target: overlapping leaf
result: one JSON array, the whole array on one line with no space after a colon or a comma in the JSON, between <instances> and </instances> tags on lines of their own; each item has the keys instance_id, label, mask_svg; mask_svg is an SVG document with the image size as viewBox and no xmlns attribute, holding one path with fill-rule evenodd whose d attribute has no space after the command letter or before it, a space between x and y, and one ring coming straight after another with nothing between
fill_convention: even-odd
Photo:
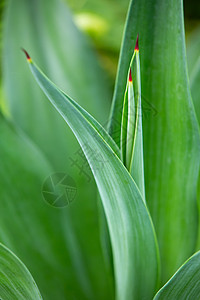
<instances>
[{"instance_id":1,"label":"overlapping leaf","mask_svg":"<svg viewBox=\"0 0 200 300\"><path fill-rule=\"evenodd\" d=\"M87 158L95 178L100 193L108 223L112 243L116 281L116 285L117 299L123 300L142 298L151 299L156 288L158 277L158 252L153 226L148 212L138 188L125 168L110 146L90 122L89 117L76 103L62 92L52 83L47 78L36 66L29 58L31 71L41 87L51 102L59 112L71 128L79 142ZM90 149L84 145L89 142Z\"/></svg>"},{"instance_id":2,"label":"overlapping leaf","mask_svg":"<svg viewBox=\"0 0 200 300\"><path fill-rule=\"evenodd\" d=\"M31 275L28 270L22 262L9 250L4 246L0 243L0 299L7 300L19 300L17 299L26 300L28 299L33 300L41 300L42 298L38 289Z\"/></svg>"},{"instance_id":3,"label":"overlapping leaf","mask_svg":"<svg viewBox=\"0 0 200 300\"><path fill-rule=\"evenodd\" d=\"M122 160L132 176L138 187L145 202L144 170L143 157L143 142L142 119L141 90L140 67L139 53L138 42L138 36L137 38L136 45L129 69L129 73L124 99L122 116L121 129L121 139L120 144L122 156Z\"/></svg>"},{"instance_id":4,"label":"overlapping leaf","mask_svg":"<svg viewBox=\"0 0 200 300\"><path fill-rule=\"evenodd\" d=\"M119 132L121 123L123 99L126 85L126 77L136 37L139 32L140 39L141 70L143 121L145 182L147 202L154 221L161 253L162 269L162 281L165 282L176 270L194 251L196 242L198 221L197 216L196 189L198 173L200 144L199 133L190 94L185 57L185 44L182 0L171 1L158 0L154 1L134 0L130 4L124 35L113 100L112 121L110 128L110 132L118 144L120 136L113 133Z\"/></svg>"}]
</instances>

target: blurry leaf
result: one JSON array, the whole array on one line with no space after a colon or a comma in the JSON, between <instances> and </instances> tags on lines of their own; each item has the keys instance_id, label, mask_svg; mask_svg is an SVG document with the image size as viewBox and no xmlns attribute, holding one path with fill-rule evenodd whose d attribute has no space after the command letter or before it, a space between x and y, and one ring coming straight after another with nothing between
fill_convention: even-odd
<instances>
[{"instance_id":1,"label":"blurry leaf","mask_svg":"<svg viewBox=\"0 0 200 300\"><path fill-rule=\"evenodd\" d=\"M189 77L191 78L193 75L193 73L196 68L196 64L200 56L200 50L199 52L200 46L200 26L198 26L188 37L186 43L187 41L187 57L188 69Z\"/></svg>"},{"instance_id":2,"label":"blurry leaf","mask_svg":"<svg viewBox=\"0 0 200 300\"><path fill-rule=\"evenodd\" d=\"M80 103L98 119L106 123L110 94L103 74L97 63L96 56L91 48L89 41L78 31L73 22L72 17L65 4L60 0L52 0L50 5L48 0L37 0L33 1L25 0L9 0L6 8L4 24L3 79L8 108L12 119L28 136L39 148L50 162L55 172L65 172L74 178L78 187L77 199L69 209L63 211L61 222L65 232L66 254L71 257L66 270L70 281L66 281L66 286L71 286L71 281L75 281L77 286L81 286L88 298L97 298L101 299L107 297L112 299L112 294L107 285L107 279L100 245L97 204L95 200L96 196L96 188L91 173L78 144L60 116L44 98L43 94L28 71L27 67L23 60L23 56L20 48L24 47L30 49L49 76L63 88L67 89L72 96L77 98ZM75 297L80 298L78 289ZM76 294L75 288L72 293Z\"/></svg>"},{"instance_id":3,"label":"blurry leaf","mask_svg":"<svg viewBox=\"0 0 200 300\"><path fill-rule=\"evenodd\" d=\"M26 299L33 300L42 299L39 291L31 275L28 270L22 262L9 250L4 246L0 243L0 298L4 300L28 300Z\"/></svg>"},{"instance_id":4,"label":"blurry leaf","mask_svg":"<svg viewBox=\"0 0 200 300\"><path fill-rule=\"evenodd\" d=\"M123 31L123 28L129 1L130 0L117 1L113 1L103 0L99 1L91 0L82 0L76 1L70 0L66 0L75 15L75 20L80 29L90 29L86 31L90 34L90 35L98 48L99 48L101 52L104 51L106 56L110 54L110 59L113 59L113 55L119 51L120 47L120 42ZM79 23L80 15L82 20L85 19L88 28L83 27L83 22ZM106 30L103 33L102 29ZM78 15L78 20L76 19Z\"/></svg>"},{"instance_id":5,"label":"blurry leaf","mask_svg":"<svg viewBox=\"0 0 200 300\"><path fill-rule=\"evenodd\" d=\"M40 290L45 299L56 300L54 299L64 300L68 297L71 299L78 297L82 299L92 299L90 283L88 283L88 275L83 264L79 272L83 276L82 280L77 280L76 268L70 265L71 258L68 250L75 246L72 242L67 244L62 222L65 215L66 208L59 210L45 203L41 193L44 179L52 174L52 169L38 150L28 139L16 132L12 125L6 122L0 114L0 155L1 159L0 178L0 199L1 203L0 216L0 241L2 242L18 255L26 265L37 282ZM79 263L80 250L78 246L76 249L76 263ZM67 206L67 211L71 208Z\"/></svg>"},{"instance_id":6,"label":"blurry leaf","mask_svg":"<svg viewBox=\"0 0 200 300\"><path fill-rule=\"evenodd\" d=\"M196 114L199 123L200 125L200 73L200 50L199 52L200 46L200 27L197 27L189 36L187 42L187 58L188 66L190 81L190 85L193 103L195 108Z\"/></svg>"},{"instance_id":7,"label":"blurry leaf","mask_svg":"<svg viewBox=\"0 0 200 300\"><path fill-rule=\"evenodd\" d=\"M73 155L76 145L75 140L62 119L52 108L48 102L42 101L44 97L42 93L29 74L25 64L23 64L23 58L20 49L22 47L30 49L32 54L37 57L43 69L49 74L50 78L60 85L62 89L67 89L72 97L77 98L80 104L84 105L86 109L102 121L106 123L109 104L110 94L108 90L106 81L97 63L96 58L86 38L78 31L66 6L63 1L57 0L52 0L50 6L48 0L38 0L30 2L29 0L9 0L6 8L4 31L3 73L8 105L13 119L39 146L43 151L56 169L65 170L69 167L70 163L69 157Z\"/></svg>"},{"instance_id":8,"label":"blurry leaf","mask_svg":"<svg viewBox=\"0 0 200 300\"><path fill-rule=\"evenodd\" d=\"M100 36L104 34L108 29L108 25L104 19L97 15L90 13L80 13L75 16L75 21L78 27L84 31L89 33L92 37L92 35Z\"/></svg>"},{"instance_id":9,"label":"blurry leaf","mask_svg":"<svg viewBox=\"0 0 200 300\"><path fill-rule=\"evenodd\" d=\"M171 299L181 300L186 299L199 299L200 297L200 284L199 280L200 276L200 252L198 252L191 257L190 257L164 286L156 295L154 298L155 300L164 299L168 300Z\"/></svg>"},{"instance_id":10,"label":"blurry leaf","mask_svg":"<svg viewBox=\"0 0 200 300\"><path fill-rule=\"evenodd\" d=\"M196 114L197 119L200 127L200 55L199 51L200 43L200 27L199 27L188 37L187 51L188 67L190 71L190 85L192 98ZM200 171L199 173L197 192L198 210L200 216ZM200 248L200 223L199 221L198 231L198 235L196 249L199 250Z\"/></svg>"},{"instance_id":11,"label":"blurry leaf","mask_svg":"<svg viewBox=\"0 0 200 300\"><path fill-rule=\"evenodd\" d=\"M81 108L71 99L56 87L36 66L30 59L29 61L30 69L39 84L49 99L71 128L79 142L89 163L95 178L102 200L107 220L112 243L116 281L116 287L117 299L131 299L136 298L140 299L144 298L151 299L156 288L158 277L158 251L153 226L147 209L143 201L139 190L124 166L109 145L84 115Z\"/></svg>"},{"instance_id":12,"label":"blurry leaf","mask_svg":"<svg viewBox=\"0 0 200 300\"><path fill-rule=\"evenodd\" d=\"M154 222L161 253L162 275L162 281L165 282L186 259L193 253L197 236L197 228L198 224L197 213L196 190L199 162L200 141L198 127L195 117L188 84L185 56L185 47L182 0L174 1L157 0L155 1L135 0L131 2L124 34L113 101L112 118L110 132L116 142L119 143L123 97L126 86L126 77L136 37L139 32L140 39L141 81L143 118L144 154L146 198ZM148 118L145 117L145 104L148 108ZM156 108L157 114L155 115L152 107Z\"/></svg>"},{"instance_id":13,"label":"blurry leaf","mask_svg":"<svg viewBox=\"0 0 200 300\"><path fill-rule=\"evenodd\" d=\"M199 124L200 126L200 55L198 60L195 66L191 75L190 81L190 85L192 98L193 101L196 114ZM200 41L200 37L199 35L199 39Z\"/></svg>"}]
</instances>

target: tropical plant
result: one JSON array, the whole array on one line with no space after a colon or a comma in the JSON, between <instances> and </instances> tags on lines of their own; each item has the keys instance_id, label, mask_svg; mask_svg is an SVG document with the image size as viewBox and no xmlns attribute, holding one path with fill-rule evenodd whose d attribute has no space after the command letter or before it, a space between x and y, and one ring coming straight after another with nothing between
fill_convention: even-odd
<instances>
[{"instance_id":1,"label":"tropical plant","mask_svg":"<svg viewBox=\"0 0 200 300\"><path fill-rule=\"evenodd\" d=\"M106 114L102 102L109 98L109 92L92 50L73 24L63 3L52 0L50 7L47 0L40 1L31 7L28 1L20 0L20 4L10 0L5 17L5 42L4 83L7 93L7 98L3 105L4 115L8 115L14 124L9 124L1 114L1 131L0 152L3 163L0 175L2 179L1 202L0 239L20 257L30 270L37 283L43 297L47 299L116 299L120 300L139 299L200 299L199 275L200 271L199 231L197 191L199 171L200 135L196 112L199 119L198 98L199 55L193 61L195 47L188 50L188 65L191 59L191 89L187 74L183 12L182 0L171 1L157 0L153 1L137 0L130 1L123 38L109 121L106 130L97 120L100 114ZM5 300L16 299L41 299L40 294L30 274L22 263L5 246L0 246L0 297ZM91 201L69 206L58 210L40 201L40 190L45 178L58 170L73 175L81 188L81 198L90 197ZM64 165L67 150L71 158L77 145L66 128L66 122L76 138L89 164L100 195L97 208L95 204L95 187L75 175L68 164ZM25 68L22 59L16 60L15 48L19 46L19 39L26 49L39 48L37 55L44 71L50 75L52 81L38 68L26 50L22 49L26 56L31 71L39 87L35 84ZM32 28L33 10L40 12L36 26ZM68 30L58 21L57 16L64 20L68 19ZM23 80L17 78L15 70L22 68ZM27 19L19 22L21 11ZM15 23L15 37L10 38ZM34 34L37 45L29 38ZM47 7L52 19L47 18ZM40 87L50 102L42 95ZM101 220L98 228L96 219ZM65 51L69 55L65 61ZM194 99L193 107L191 92ZM78 103L71 98L77 98Z\"/></svg>"}]
</instances>

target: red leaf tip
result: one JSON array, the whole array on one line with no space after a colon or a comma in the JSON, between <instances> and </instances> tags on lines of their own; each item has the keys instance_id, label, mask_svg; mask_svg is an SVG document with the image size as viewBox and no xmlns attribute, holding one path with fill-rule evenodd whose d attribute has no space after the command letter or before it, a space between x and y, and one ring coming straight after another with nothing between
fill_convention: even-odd
<instances>
[{"instance_id":1,"label":"red leaf tip","mask_svg":"<svg viewBox=\"0 0 200 300\"><path fill-rule=\"evenodd\" d=\"M132 82L132 79L131 68L129 70L129 82Z\"/></svg>"},{"instance_id":2,"label":"red leaf tip","mask_svg":"<svg viewBox=\"0 0 200 300\"><path fill-rule=\"evenodd\" d=\"M135 47L135 51L139 51L139 42L138 44L139 37L139 33L137 36Z\"/></svg>"},{"instance_id":3,"label":"red leaf tip","mask_svg":"<svg viewBox=\"0 0 200 300\"><path fill-rule=\"evenodd\" d=\"M21 48L21 49L24 53L25 54L28 61L30 62L31 60L31 58L28 53L24 48Z\"/></svg>"}]
</instances>

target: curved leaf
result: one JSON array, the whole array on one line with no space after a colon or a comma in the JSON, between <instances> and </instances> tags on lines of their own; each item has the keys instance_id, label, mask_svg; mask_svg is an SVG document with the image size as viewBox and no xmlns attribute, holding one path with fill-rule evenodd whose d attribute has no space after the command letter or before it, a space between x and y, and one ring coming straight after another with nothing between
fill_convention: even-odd
<instances>
[{"instance_id":1,"label":"curved leaf","mask_svg":"<svg viewBox=\"0 0 200 300\"><path fill-rule=\"evenodd\" d=\"M200 297L200 280L199 282L200 274L200 252L198 252L195 254L184 263L181 267L165 285L158 292L154 298L154 300L170 300L175 299L179 300L188 299L199 299Z\"/></svg>"},{"instance_id":2,"label":"curved leaf","mask_svg":"<svg viewBox=\"0 0 200 300\"><path fill-rule=\"evenodd\" d=\"M30 273L23 263L7 248L0 243L0 299L7 300L28 300L26 299L33 300L42 300L42 298L34 280L33 279Z\"/></svg>"},{"instance_id":3,"label":"curved leaf","mask_svg":"<svg viewBox=\"0 0 200 300\"><path fill-rule=\"evenodd\" d=\"M108 144L89 121L82 113L82 109L75 105L73 100L66 96L51 82L47 78L36 66L31 59L28 59L31 71L39 84L49 99L65 120L73 131L81 146L89 163L95 178L100 193L108 223L111 238L114 260L114 266L115 270L117 299L124 300L135 298L145 298L150 299L155 291L158 278L158 252L154 230L148 211L143 201L139 190L126 169Z\"/></svg>"}]
</instances>

